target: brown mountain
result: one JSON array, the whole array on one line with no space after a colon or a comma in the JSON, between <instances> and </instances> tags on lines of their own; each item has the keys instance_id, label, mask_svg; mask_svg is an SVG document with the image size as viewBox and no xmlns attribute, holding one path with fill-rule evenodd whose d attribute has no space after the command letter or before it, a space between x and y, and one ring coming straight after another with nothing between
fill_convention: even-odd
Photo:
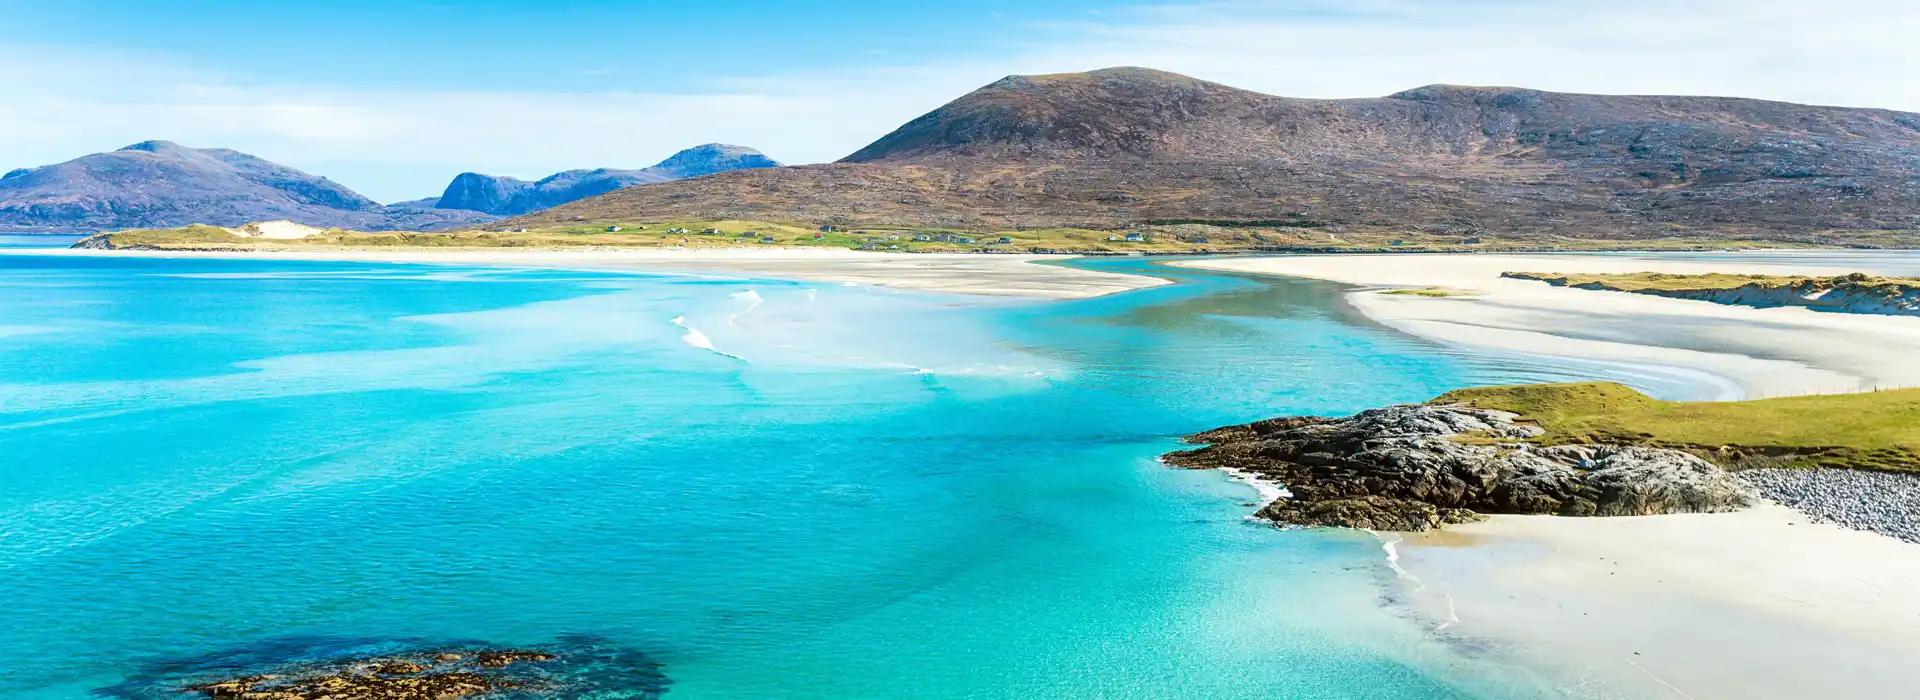
<instances>
[{"instance_id":1,"label":"brown mountain","mask_svg":"<svg viewBox=\"0 0 1920 700\"><path fill-rule=\"evenodd\" d=\"M1115 228L1155 222L1190 221L1389 230L1483 231L1494 235L1617 238L1693 235L1865 241L1888 232L1920 230L1920 114L1712 97L1600 96L1508 88L1428 86L1381 98L1328 100L1275 97L1159 71L1121 67L1078 74L1010 77L988 85L904 125L836 164L724 173L690 180L632 187L513 220L521 225L666 218L743 218L866 225L886 224L984 229L1055 227Z\"/></svg>"}]
</instances>

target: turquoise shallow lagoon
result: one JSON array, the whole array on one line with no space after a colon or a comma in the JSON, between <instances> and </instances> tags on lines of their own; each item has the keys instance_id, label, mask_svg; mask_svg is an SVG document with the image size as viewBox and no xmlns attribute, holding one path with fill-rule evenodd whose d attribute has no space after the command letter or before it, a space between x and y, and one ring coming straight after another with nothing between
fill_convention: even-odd
<instances>
[{"instance_id":1,"label":"turquoise shallow lagoon","mask_svg":"<svg viewBox=\"0 0 1920 700\"><path fill-rule=\"evenodd\" d=\"M660 663L671 698L1175 698L1532 698L1586 693L1550 672L1511 666L1498 651L1446 642L1393 603L1394 579L1377 540L1362 533L1282 532L1247 522L1254 491L1219 474L1169 470L1154 460L1185 432L1284 413L1342 413L1476 384L1618 375L1669 397L1713 390L1692 378L1626 368L1564 365L1443 348L1374 326L1344 307L1337 286L1166 269L1141 259L1073 263L1177 278L1181 284L1077 302L1030 302L747 279L337 263L0 256L0 698L76 698L137 683L193 658L263 658L291 643L364 644L470 641L532 646L579 634Z\"/></svg>"}]
</instances>

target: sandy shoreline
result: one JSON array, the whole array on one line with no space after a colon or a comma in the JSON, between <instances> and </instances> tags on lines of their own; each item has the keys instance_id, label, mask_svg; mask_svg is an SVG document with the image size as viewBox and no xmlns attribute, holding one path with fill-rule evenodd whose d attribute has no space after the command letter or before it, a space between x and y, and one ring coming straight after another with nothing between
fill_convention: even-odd
<instances>
[{"instance_id":1,"label":"sandy shoreline","mask_svg":"<svg viewBox=\"0 0 1920 700\"><path fill-rule=\"evenodd\" d=\"M1035 263L1074 257L1061 255L988 254L907 254L834 249L750 248L742 249L393 249L325 249L289 251L165 251L46 249L0 250L0 254L315 261L466 265L593 270L698 272L875 286L947 293L1061 299L1087 298L1165 284L1166 280L1143 276L1092 271Z\"/></svg>"},{"instance_id":2,"label":"sandy shoreline","mask_svg":"<svg viewBox=\"0 0 1920 700\"><path fill-rule=\"evenodd\" d=\"M1920 547L1881 535L1816 523L1790 508L1771 504L1738 513L1617 518L1502 516L1437 532L1382 536L1404 599L1447 638L1553 669L1554 681L1575 697L1777 698L1901 696L1920 683L1920 581ZM1803 265L1650 261L1615 257L1468 255L1353 255L1184 261L1181 266L1320 279L1362 286L1348 297L1367 316L1405 332L1460 346L1552 356L1679 367L1731 379L1749 396L1855 391L1920 383L1920 319L1816 312L1804 309L1755 309L1623 293L1567 289L1497 276L1502 271L1841 274L1858 270ZM1383 288L1440 287L1469 293L1452 297L1380 294Z\"/></svg>"},{"instance_id":3,"label":"sandy shoreline","mask_svg":"<svg viewBox=\"0 0 1920 700\"><path fill-rule=\"evenodd\" d=\"M1653 261L1616 257L1561 255L1439 255L1403 254L1241 258L1176 262L1177 266L1320 279L1373 288L1348 295L1349 300L1367 316L1404 332L1460 346L1581 359L1676 367L1732 379L1748 397L1847 392L1920 385L1920 337L1920 318L1828 313L1799 308L1758 309L1626 293L1558 288L1539 282L1499 278L1501 271L1576 272L1730 272L1784 274L1845 274L1855 269L1788 264ZM1466 293L1451 297L1380 294L1379 289L1437 287Z\"/></svg>"},{"instance_id":4,"label":"sandy shoreline","mask_svg":"<svg viewBox=\"0 0 1920 700\"><path fill-rule=\"evenodd\" d=\"M1585 519L1505 515L1439 532L1408 534L1398 545L1399 565L1419 579L1410 596L1436 619L1455 618L1443 632L1466 640L1489 641L1522 658L1531 658L1610 686L1635 689L1637 697L1716 698L1894 697L1920 683L1920 598L1920 547L1890 538L1813 522L1785 507L1770 504L1740 513Z\"/></svg>"}]
</instances>

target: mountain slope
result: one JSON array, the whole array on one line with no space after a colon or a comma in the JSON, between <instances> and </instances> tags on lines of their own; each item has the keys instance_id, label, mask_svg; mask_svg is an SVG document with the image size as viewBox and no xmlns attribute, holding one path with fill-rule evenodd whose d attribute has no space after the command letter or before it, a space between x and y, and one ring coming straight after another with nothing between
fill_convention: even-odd
<instances>
[{"instance_id":1,"label":"mountain slope","mask_svg":"<svg viewBox=\"0 0 1920 700\"><path fill-rule=\"evenodd\" d=\"M197 223L232 226L258 221L285 219L316 226L370 229L425 229L466 225L488 218L472 213L385 207L327 179L229 149L195 149L164 141L148 141L110 152L89 155L60 164L10 171L0 182L0 229L87 232L112 229L182 226Z\"/></svg>"},{"instance_id":2,"label":"mountain slope","mask_svg":"<svg viewBox=\"0 0 1920 700\"><path fill-rule=\"evenodd\" d=\"M722 144L708 144L681 151L652 167L640 170L597 169L563 171L533 183L509 177L469 173L458 175L439 199L436 208L473 210L499 215L523 214L633 186L701 176L738 169L779 167L779 163L751 148Z\"/></svg>"},{"instance_id":3,"label":"mountain slope","mask_svg":"<svg viewBox=\"0 0 1920 700\"><path fill-rule=\"evenodd\" d=\"M635 187L517 219L516 224L659 218L748 218L869 225L888 224L982 229L1069 226L1113 228L1167 220L1201 220L1317 227L1472 232L1523 238L1646 238L1680 235L1844 242L1873 239L1879 231L1920 230L1920 115L1886 110L1818 107L1736 98L1578 95L1512 88L1428 86L1380 98L1325 100L1275 97L1159 71L1123 67L1079 74L1010 77L981 88L903 126L836 164L729 173L701 179Z\"/></svg>"}]
</instances>

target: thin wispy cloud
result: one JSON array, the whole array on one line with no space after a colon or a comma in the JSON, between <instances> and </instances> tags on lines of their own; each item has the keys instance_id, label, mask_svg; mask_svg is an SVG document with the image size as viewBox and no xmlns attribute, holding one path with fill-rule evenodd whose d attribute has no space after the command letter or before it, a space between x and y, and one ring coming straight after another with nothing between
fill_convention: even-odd
<instances>
[{"instance_id":1,"label":"thin wispy cloud","mask_svg":"<svg viewBox=\"0 0 1920 700\"><path fill-rule=\"evenodd\" d=\"M1119 7L1072 22L1029 23L981 41L978 53L934 61L911 60L912 53L872 54L867 65L808 68L803 61L780 59L758 74L705 80L689 89L653 90L587 69L610 88L549 92L493 91L480 81L463 90L415 90L280 82L166 55L132 54L94 48L0 46L0 168L42 164L150 138L240 149L326 175L387 201L427 195L461 169L532 177L573 167L645 166L685 146L717 140L754 146L791 163L835 160L943 101L1006 74L1076 71L1115 65L1145 65L1271 93L1311 97L1375 96L1430 83L1502 84L1566 91L1730 95L1818 103L1920 110L1920 50L1905 34L1920 23L1920 3L1886 0L1841 0L1819 3L1726 0L1575 2L1361 0L1357 2L1227 2Z\"/></svg>"}]
</instances>

